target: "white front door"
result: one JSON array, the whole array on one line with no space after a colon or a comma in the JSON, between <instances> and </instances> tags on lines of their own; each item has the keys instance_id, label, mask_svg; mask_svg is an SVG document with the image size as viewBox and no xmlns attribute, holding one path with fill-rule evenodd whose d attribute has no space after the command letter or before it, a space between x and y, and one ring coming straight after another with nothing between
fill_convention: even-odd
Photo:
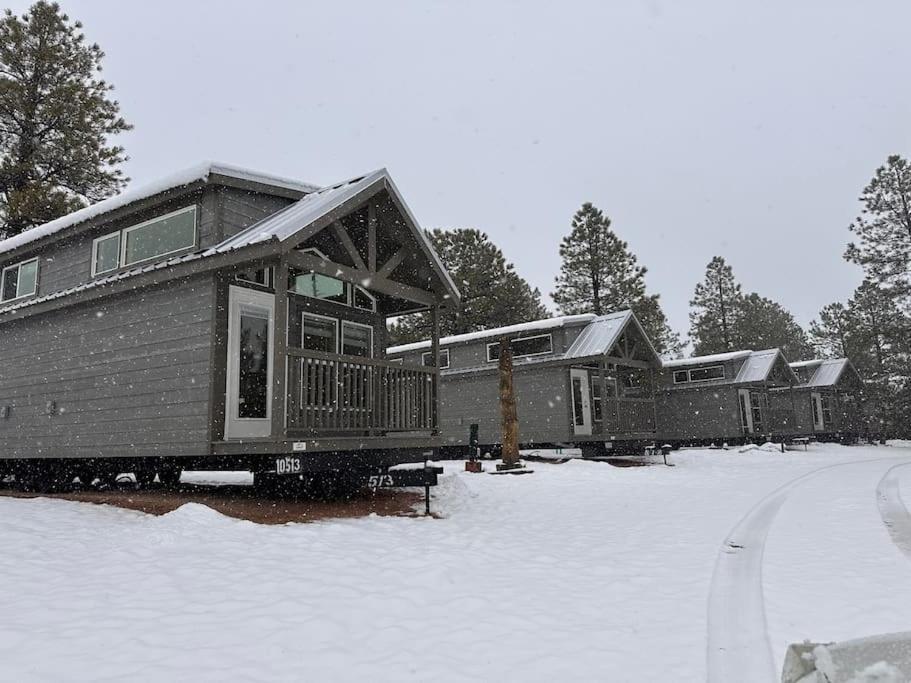
<instances>
[{"instance_id":1,"label":"white front door","mask_svg":"<svg viewBox=\"0 0 911 683\"><path fill-rule=\"evenodd\" d=\"M231 286L229 290L226 401L226 419L225 438L264 437L271 435L271 413L273 370L274 330L274 295L249 289Z\"/></svg>"},{"instance_id":2,"label":"white front door","mask_svg":"<svg viewBox=\"0 0 911 683\"><path fill-rule=\"evenodd\" d=\"M752 408L750 391L747 389L738 389L741 421L743 432L750 435L754 432L753 413Z\"/></svg>"},{"instance_id":3,"label":"white front door","mask_svg":"<svg viewBox=\"0 0 911 683\"><path fill-rule=\"evenodd\" d=\"M588 371L583 369L570 369L573 426L575 435L592 435L592 421Z\"/></svg>"},{"instance_id":4,"label":"white front door","mask_svg":"<svg viewBox=\"0 0 911 683\"><path fill-rule=\"evenodd\" d=\"M819 393L811 393L812 413L813 411L814 429L817 431L821 431L825 429L821 396Z\"/></svg>"}]
</instances>

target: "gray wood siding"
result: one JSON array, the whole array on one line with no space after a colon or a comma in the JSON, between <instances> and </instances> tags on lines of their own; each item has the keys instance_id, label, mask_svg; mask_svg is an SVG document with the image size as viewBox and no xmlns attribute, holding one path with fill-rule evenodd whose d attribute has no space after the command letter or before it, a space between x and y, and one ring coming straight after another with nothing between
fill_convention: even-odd
<instances>
[{"instance_id":1,"label":"gray wood siding","mask_svg":"<svg viewBox=\"0 0 911 683\"><path fill-rule=\"evenodd\" d=\"M519 423L519 440L523 444L570 441L572 436L567 399L568 368L558 366L515 371L514 377ZM485 373L446 377L440 383L440 428L445 445L468 445L469 425L478 424L481 444L495 444L500 442L500 421L497 373Z\"/></svg>"},{"instance_id":2,"label":"gray wood siding","mask_svg":"<svg viewBox=\"0 0 911 683\"><path fill-rule=\"evenodd\" d=\"M0 384L0 406L8 406L8 417L0 420L0 457L96 457L205 455L209 450L210 341L214 279L209 275L133 292L49 314L30 317L0 326L0 355L4 360Z\"/></svg>"},{"instance_id":3,"label":"gray wood siding","mask_svg":"<svg viewBox=\"0 0 911 683\"><path fill-rule=\"evenodd\" d=\"M736 387L726 386L711 387L695 387L691 389L659 390L656 395L659 433L662 439L675 440L693 440L738 438L743 436L739 408L739 400Z\"/></svg>"},{"instance_id":4,"label":"gray wood siding","mask_svg":"<svg viewBox=\"0 0 911 683\"><path fill-rule=\"evenodd\" d=\"M286 198L228 187L208 186L200 190L159 203L153 208L135 212L68 238L62 239L43 249L27 253L10 259L0 255L0 268L38 256L39 260L38 296L42 296L71 288L92 281L91 266L93 240L97 238L187 206L197 205L197 247L204 248L212 246L287 206L292 200Z\"/></svg>"}]
</instances>

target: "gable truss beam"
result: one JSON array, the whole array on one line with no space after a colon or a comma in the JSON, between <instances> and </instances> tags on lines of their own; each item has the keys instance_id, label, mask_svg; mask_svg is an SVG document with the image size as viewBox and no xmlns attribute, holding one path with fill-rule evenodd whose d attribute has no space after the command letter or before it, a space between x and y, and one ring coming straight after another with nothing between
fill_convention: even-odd
<instances>
[{"instance_id":1,"label":"gable truss beam","mask_svg":"<svg viewBox=\"0 0 911 683\"><path fill-rule=\"evenodd\" d=\"M408 251L406 247L402 247L396 251L377 273L378 277L383 278L388 278L395 269L403 262L407 255Z\"/></svg>"},{"instance_id":2,"label":"gable truss beam","mask_svg":"<svg viewBox=\"0 0 911 683\"><path fill-rule=\"evenodd\" d=\"M315 255L294 251L289 253L284 257L290 265L306 271L310 271L360 284L374 291L393 297L408 300L428 306L432 306L437 303L437 297L434 293L393 281L379 274L338 264L321 258Z\"/></svg>"},{"instance_id":3,"label":"gable truss beam","mask_svg":"<svg viewBox=\"0 0 911 683\"><path fill-rule=\"evenodd\" d=\"M346 251L358 270L367 270L367 267L344 226L339 219L332 224L335 231Z\"/></svg>"}]
</instances>

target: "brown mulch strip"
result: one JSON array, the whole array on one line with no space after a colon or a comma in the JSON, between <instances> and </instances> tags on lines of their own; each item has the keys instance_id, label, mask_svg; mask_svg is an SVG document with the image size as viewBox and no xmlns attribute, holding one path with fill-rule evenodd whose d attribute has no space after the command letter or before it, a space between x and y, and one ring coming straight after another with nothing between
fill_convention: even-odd
<instances>
[{"instance_id":1,"label":"brown mulch strip","mask_svg":"<svg viewBox=\"0 0 911 683\"><path fill-rule=\"evenodd\" d=\"M375 514L381 516L416 516L415 506L423 501L423 495L414 492L391 489L379 489L376 493L364 492L347 501L300 500L289 498L265 497L250 486L232 485L217 486L182 484L179 489L171 490L159 487L137 491L132 485L121 485L111 490L75 490L63 493L30 493L15 490L6 485L0 486L0 496L23 498L52 498L89 503L111 505L155 515L163 515L187 503L203 504L227 516L265 524L282 524L292 522L311 522L329 519L356 518Z\"/></svg>"}]
</instances>

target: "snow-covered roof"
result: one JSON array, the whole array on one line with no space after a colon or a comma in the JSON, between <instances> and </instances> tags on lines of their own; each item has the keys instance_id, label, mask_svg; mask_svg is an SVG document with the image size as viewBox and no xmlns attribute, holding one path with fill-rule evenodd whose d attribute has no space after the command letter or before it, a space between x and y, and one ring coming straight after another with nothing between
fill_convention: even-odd
<instances>
[{"instance_id":1,"label":"snow-covered roof","mask_svg":"<svg viewBox=\"0 0 911 683\"><path fill-rule=\"evenodd\" d=\"M836 384L843 374L846 368L850 367L850 361L846 358L838 359L820 359L798 362L789 364L791 368L802 368L815 369L815 371L806 383L801 384L801 386L810 387L821 387L832 386Z\"/></svg>"},{"instance_id":2,"label":"snow-covered roof","mask_svg":"<svg viewBox=\"0 0 911 683\"><path fill-rule=\"evenodd\" d=\"M444 337L440 338L440 345L444 346L496 337L509 336L530 332L544 331L561 327L591 322L598 317L593 314L580 314L539 320L462 334ZM415 342L387 348L387 355L392 355L414 351L428 349L432 346L430 340Z\"/></svg>"},{"instance_id":3,"label":"snow-covered roof","mask_svg":"<svg viewBox=\"0 0 911 683\"><path fill-rule=\"evenodd\" d=\"M717 363L745 358L752 354L753 350L742 350L681 359L665 360L662 365L667 368L680 367L699 365L710 363Z\"/></svg>"},{"instance_id":4,"label":"snow-covered roof","mask_svg":"<svg viewBox=\"0 0 911 683\"><path fill-rule=\"evenodd\" d=\"M597 317L586 326L567 351L563 357L568 359L592 357L609 353L630 322L635 324L643 337L647 342L654 358L660 358L632 311L626 310Z\"/></svg>"},{"instance_id":5,"label":"snow-covered roof","mask_svg":"<svg viewBox=\"0 0 911 683\"><path fill-rule=\"evenodd\" d=\"M337 208L346 201L378 182L392 182L384 168L370 174L354 178L307 194L297 202L268 217L218 244L204 250L141 266L106 277L98 278L68 289L14 303L5 307L0 307L0 314L98 287L141 274L187 262L199 260L269 241L279 242L291 238L298 232ZM459 294L446 269L442 266L425 233L415 224L414 234L436 264L441 275L451 287L452 294L457 302Z\"/></svg>"},{"instance_id":6,"label":"snow-covered roof","mask_svg":"<svg viewBox=\"0 0 911 683\"><path fill-rule=\"evenodd\" d=\"M780 353L779 348L751 352L749 356L742 365L738 374L734 381L736 383L741 383L760 382L767 379Z\"/></svg>"},{"instance_id":7,"label":"snow-covered roof","mask_svg":"<svg viewBox=\"0 0 911 683\"><path fill-rule=\"evenodd\" d=\"M318 186L213 161L207 161L174 173L150 183L128 190L57 219L30 229L20 234L0 241L0 254L60 232L66 229L137 201L174 189L200 181L206 181L213 174L308 193L318 190Z\"/></svg>"}]
</instances>

